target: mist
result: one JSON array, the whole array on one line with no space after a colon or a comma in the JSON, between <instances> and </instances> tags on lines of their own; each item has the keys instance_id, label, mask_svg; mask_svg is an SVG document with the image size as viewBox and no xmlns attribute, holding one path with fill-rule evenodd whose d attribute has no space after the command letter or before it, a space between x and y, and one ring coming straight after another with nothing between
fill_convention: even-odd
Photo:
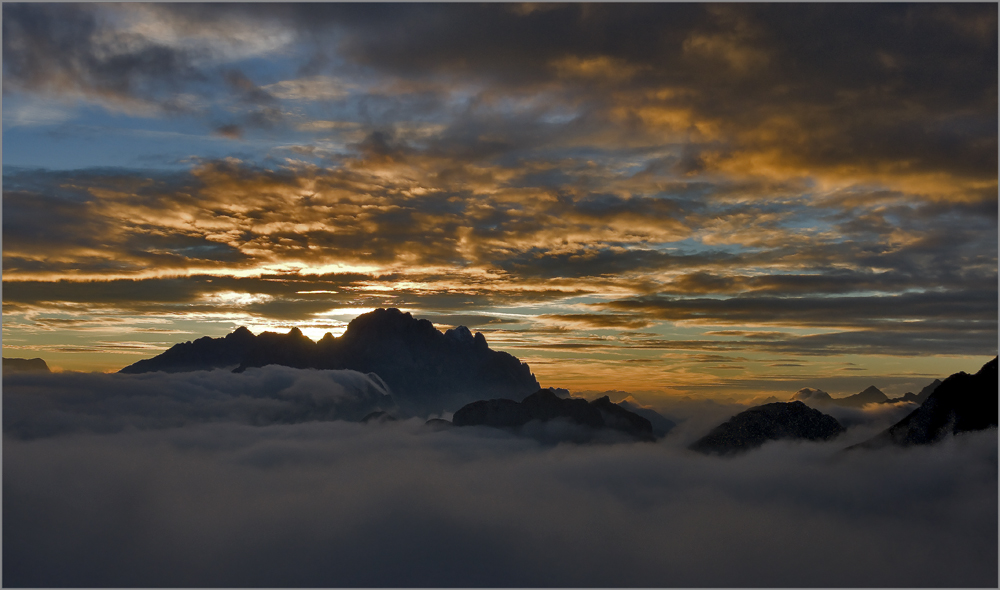
<instances>
[{"instance_id":1,"label":"mist","mask_svg":"<svg viewBox=\"0 0 1000 590\"><path fill-rule=\"evenodd\" d=\"M653 586L995 586L997 582L997 429L957 436L930 447L841 453L871 420L829 443L777 442L733 458L706 457L687 450L683 427L697 435L695 403L678 431L655 443L548 444L500 430L476 427L435 431L416 419L377 424L305 416L295 423L248 423L243 412L192 415L165 425L101 409L97 389L135 376L51 376L26 383L5 378L3 469L3 583L8 586L381 586ZM81 427L54 429L28 428L47 413L27 410L17 397L65 398L67 382L75 383ZM181 391L180 384L217 379L213 374L178 376L149 374L144 392Z\"/></svg>"}]
</instances>

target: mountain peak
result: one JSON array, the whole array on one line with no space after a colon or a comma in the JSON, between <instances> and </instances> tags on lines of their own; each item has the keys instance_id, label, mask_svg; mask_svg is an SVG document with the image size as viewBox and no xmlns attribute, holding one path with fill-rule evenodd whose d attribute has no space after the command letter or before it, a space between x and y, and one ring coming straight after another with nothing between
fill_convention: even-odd
<instances>
[{"instance_id":1,"label":"mountain peak","mask_svg":"<svg viewBox=\"0 0 1000 590\"><path fill-rule=\"evenodd\" d=\"M50 369L44 360L40 358L36 358L28 359L4 357L2 360L3 372L40 372L49 373Z\"/></svg>"},{"instance_id":2,"label":"mountain peak","mask_svg":"<svg viewBox=\"0 0 1000 590\"><path fill-rule=\"evenodd\" d=\"M888 445L898 445L902 446L933 443L949 435L968 431L981 430L997 426L998 406L998 386L997 359L995 358L983 366L974 376L963 372L955 373L939 384L920 406L894 425L873 438L848 448L876 448Z\"/></svg>"},{"instance_id":3,"label":"mountain peak","mask_svg":"<svg viewBox=\"0 0 1000 590\"><path fill-rule=\"evenodd\" d=\"M123 374L156 371L176 372L236 367L236 371L273 364L301 368L328 369L349 369L378 375L389 387L403 410L423 415L457 409L469 401L487 396L519 399L540 388L528 366L506 352L491 350L482 334L473 335L464 325L442 334L429 320L416 318L395 308L379 309L353 318L342 337L327 336L315 343L295 327L286 334L267 332L255 336L243 327L223 338L205 338L179 344L153 358L142 360L122 369Z\"/></svg>"},{"instance_id":4,"label":"mountain peak","mask_svg":"<svg viewBox=\"0 0 1000 590\"><path fill-rule=\"evenodd\" d=\"M844 427L834 418L808 406L801 401L777 402L754 407L736 415L714 429L689 447L693 450L705 453L729 454L749 450L760 446L769 441L784 439L828 440L844 432Z\"/></svg>"}]
</instances>

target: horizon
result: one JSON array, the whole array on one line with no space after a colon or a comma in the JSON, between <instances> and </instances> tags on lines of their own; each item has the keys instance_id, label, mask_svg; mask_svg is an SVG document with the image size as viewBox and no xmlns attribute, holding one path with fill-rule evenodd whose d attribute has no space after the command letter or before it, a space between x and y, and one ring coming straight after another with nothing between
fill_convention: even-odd
<instances>
[{"instance_id":1,"label":"horizon","mask_svg":"<svg viewBox=\"0 0 1000 590\"><path fill-rule=\"evenodd\" d=\"M997 354L997 148L996 11L989 5L736 6L704 5L539 5L4 4L3 353L10 357L41 357L55 370L110 372L201 336L219 337L242 325L254 332L299 329L312 339L340 332L364 310L397 306L442 328L464 325L529 365L541 384L578 391L625 390L652 398L695 397L750 399L813 387L844 396L874 384L892 397L986 362Z\"/></svg>"},{"instance_id":2,"label":"horizon","mask_svg":"<svg viewBox=\"0 0 1000 590\"><path fill-rule=\"evenodd\" d=\"M901 387L879 387L875 383L854 391L826 391L821 387L804 386L791 392L776 389L756 394L750 393L737 398L730 395L709 395L700 397L725 403L746 404L754 404L767 403L772 400L781 401L791 401L794 394L804 389L812 389L822 391L831 395L833 399L840 399L851 396L874 387L886 395L890 399L899 399L906 393L915 393L925 387L917 387L915 391L905 391L895 392ZM640 403L655 406L659 402L666 401L661 391L636 390L630 391L615 388L602 390L596 389L582 389L568 390L570 395L588 399L613 394L617 395L613 401L620 401L630 398ZM245 326L238 326L220 339L241 329L245 329L255 336L267 333L282 335L290 335L297 330L300 336L315 344L327 336L338 339L346 333L346 326L336 335L329 331L318 337L311 337L294 326L285 333L268 329L252 330ZM442 334L448 330L464 326L441 325L432 323L433 327ZM59 367L49 367L53 373L67 372L82 372L63 369ZM947 375L927 381L924 386L947 379ZM693 399L689 394L669 396L681 400ZM541 389L561 389L555 385L540 384ZM790 394L787 400L777 396L782 393ZM973 375L977 369L961 371ZM856 377L856 381L863 382L866 377ZM116 369L102 372L105 373L117 373ZM186 340L175 344L189 343L194 340ZM480 333L475 330L469 330L473 334ZM413 315L404 311L408 315Z\"/></svg>"}]
</instances>

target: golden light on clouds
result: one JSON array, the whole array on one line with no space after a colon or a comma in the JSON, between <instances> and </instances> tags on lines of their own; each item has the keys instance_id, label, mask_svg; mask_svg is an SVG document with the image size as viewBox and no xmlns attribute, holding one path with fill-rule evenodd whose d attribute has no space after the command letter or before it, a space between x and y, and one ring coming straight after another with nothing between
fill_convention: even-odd
<instances>
[{"instance_id":1,"label":"golden light on clouds","mask_svg":"<svg viewBox=\"0 0 1000 590\"><path fill-rule=\"evenodd\" d=\"M395 6L379 20L363 9L349 17L339 5L304 16L298 6L206 5L196 12L174 5L18 6L5 11L5 70L4 269L4 346L55 354L60 366L106 368L114 362L84 341L105 330L103 341L170 343L142 330L150 320L186 336L221 335L244 323L254 331L299 328L311 338L341 332L351 313L398 306L443 326L468 324L498 347L526 356L546 378L590 389L630 386L666 391L728 390L825 371L847 355L888 377L992 355L996 348L996 12L975 6L502 5L434 7L431 19ZM386 38L383 20L406 13L408 25ZM13 27L29 16L38 28ZM774 374L772 365L788 365L788 375ZM56 112L28 116L39 105ZM700 362L701 353L729 357ZM63 38L78 28L94 34Z\"/></svg>"}]
</instances>

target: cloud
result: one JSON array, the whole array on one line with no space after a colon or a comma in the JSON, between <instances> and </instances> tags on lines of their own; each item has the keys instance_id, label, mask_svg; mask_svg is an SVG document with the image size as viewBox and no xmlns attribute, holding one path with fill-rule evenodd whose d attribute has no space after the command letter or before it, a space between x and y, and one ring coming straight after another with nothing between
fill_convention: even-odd
<instances>
[{"instance_id":1,"label":"cloud","mask_svg":"<svg viewBox=\"0 0 1000 590\"><path fill-rule=\"evenodd\" d=\"M165 93L181 87L184 83L202 80L202 74L192 64L192 52L151 42L139 35L107 29L100 20L98 7L81 5L71 6L12 4L3 8L4 82L8 87L72 97L76 96L102 104L111 109L139 114L179 108Z\"/></svg>"},{"instance_id":2,"label":"cloud","mask_svg":"<svg viewBox=\"0 0 1000 590\"><path fill-rule=\"evenodd\" d=\"M187 373L129 375L67 372L52 374L48 380L9 376L4 379L5 401L4 436L27 439L79 432L104 433L175 427L207 422L232 422L259 426L278 423L295 423L322 420L359 420L371 412L396 409L389 389L378 377L347 370L339 371L301 370L278 366L270 366L235 374L226 370L202 371Z\"/></svg>"},{"instance_id":3,"label":"cloud","mask_svg":"<svg viewBox=\"0 0 1000 590\"><path fill-rule=\"evenodd\" d=\"M102 105L130 129L161 134L164 114L185 131L169 141L192 141L199 128L220 151L182 160L191 170L4 170L4 311L24 320L93 303L109 314L204 314L260 322L311 321L331 307L406 305L442 315L486 315L499 304L552 316L581 316L583 296L606 316L635 317L626 327L794 328L795 336L756 337L717 330L710 341L679 334L633 343L652 349L819 354L980 354L996 347L996 11L981 5L732 6L671 4L514 6L502 5L10 5L4 6L4 90L13 132L29 134L48 121L48 138L104 133L88 105ZM613 342L535 340L531 345L608 352ZM211 295L221 290L274 298L229 309ZM300 290L338 291L323 298L289 293L293 281ZM208 274L227 284L245 276L238 288L206 285ZM164 142L171 153L191 154L191 146ZM236 138L245 156L224 157ZM524 320L521 337L545 320Z\"/></svg>"},{"instance_id":4,"label":"cloud","mask_svg":"<svg viewBox=\"0 0 1000 590\"><path fill-rule=\"evenodd\" d=\"M223 412L217 421L154 429L119 428L102 434L81 431L31 439L4 434L4 580L9 585L202 586L711 586L991 586L997 582L997 439L995 430L960 436L933 447L838 454L839 445L774 443L734 459L706 458L684 450L673 435L660 443L546 446L496 430L458 429L434 432L417 420L369 426L338 421L248 426L240 416ZM194 406L208 392L190 386L215 380L211 373L173 382ZM85 416L107 403L76 396ZM165 388L171 378L157 374L142 384ZM122 397L118 411L135 406ZM283 373L260 376L281 381ZM87 377L104 385L106 376Z\"/></svg>"}]
</instances>

